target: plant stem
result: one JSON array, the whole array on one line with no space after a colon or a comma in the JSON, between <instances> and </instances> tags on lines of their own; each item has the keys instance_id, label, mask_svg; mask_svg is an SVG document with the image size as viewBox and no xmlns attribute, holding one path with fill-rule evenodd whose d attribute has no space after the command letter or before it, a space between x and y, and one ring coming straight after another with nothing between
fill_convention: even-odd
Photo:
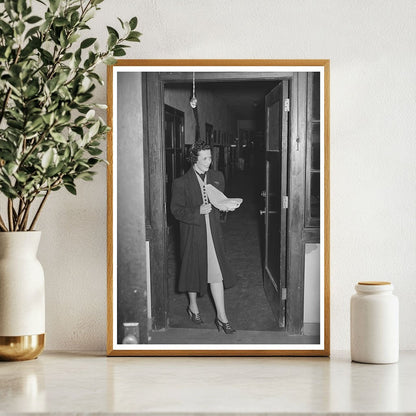
<instances>
[{"instance_id":1,"label":"plant stem","mask_svg":"<svg viewBox=\"0 0 416 416\"><path fill-rule=\"evenodd\" d=\"M19 205L17 214L17 218L15 221L15 231L17 231L21 230L21 224L22 218L24 214L26 205L22 198L21 200L20 198Z\"/></svg>"},{"instance_id":2,"label":"plant stem","mask_svg":"<svg viewBox=\"0 0 416 416\"><path fill-rule=\"evenodd\" d=\"M22 221L20 228L21 230L25 231L26 229L27 224L28 220L29 212L31 205L33 201L32 199L31 201L27 203L25 210L25 213L23 218Z\"/></svg>"},{"instance_id":3,"label":"plant stem","mask_svg":"<svg viewBox=\"0 0 416 416\"><path fill-rule=\"evenodd\" d=\"M9 198L8 201L8 213L9 229L10 231L14 231L13 220L13 203L12 199Z\"/></svg>"},{"instance_id":4,"label":"plant stem","mask_svg":"<svg viewBox=\"0 0 416 416\"><path fill-rule=\"evenodd\" d=\"M50 192L50 189L48 189L39 207L31 224L29 228L29 231L32 231L37 221L41 211L43 207Z\"/></svg>"},{"instance_id":5,"label":"plant stem","mask_svg":"<svg viewBox=\"0 0 416 416\"><path fill-rule=\"evenodd\" d=\"M2 231L6 231L6 232L8 231L6 226L0 214L0 228Z\"/></svg>"}]
</instances>

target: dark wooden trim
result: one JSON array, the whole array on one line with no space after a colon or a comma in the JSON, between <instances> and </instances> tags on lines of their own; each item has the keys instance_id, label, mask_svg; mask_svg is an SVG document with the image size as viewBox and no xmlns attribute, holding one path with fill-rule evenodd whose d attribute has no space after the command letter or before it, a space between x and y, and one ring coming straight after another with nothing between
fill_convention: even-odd
<instances>
[{"instance_id":1,"label":"dark wooden trim","mask_svg":"<svg viewBox=\"0 0 416 416\"><path fill-rule=\"evenodd\" d=\"M311 177L310 173L312 172L312 153L313 123L320 123L320 119L313 120L313 73L307 73L307 110L306 114L307 122L306 151L305 191L305 227L315 227L319 228L320 224L320 219L311 217ZM323 141L323 138L319 139Z\"/></svg>"},{"instance_id":2,"label":"dark wooden trim","mask_svg":"<svg viewBox=\"0 0 416 416\"><path fill-rule=\"evenodd\" d=\"M143 154L145 155L144 160L144 178L145 184L149 184L149 166L148 157L149 151L148 147L149 139L148 116L149 112L148 109L147 98L148 94L147 85L147 74L143 72L142 77L142 96L143 118ZM149 186L145 186L145 194L144 196L145 200L146 236L146 240L149 241L151 237L148 232L151 230L150 217L150 213L151 209L150 204Z\"/></svg>"},{"instance_id":3,"label":"dark wooden trim","mask_svg":"<svg viewBox=\"0 0 416 416\"><path fill-rule=\"evenodd\" d=\"M162 329L166 327L167 323L167 311L168 307L167 288L167 277L166 234L165 178L164 144L163 117L163 88L158 73L146 73L146 80L147 85L146 92L147 113L146 115L148 130L147 154L149 170L149 181L147 185L149 189L150 207L149 219L152 232L150 243L151 296L152 298L152 315L153 329Z\"/></svg>"},{"instance_id":4,"label":"dark wooden trim","mask_svg":"<svg viewBox=\"0 0 416 416\"><path fill-rule=\"evenodd\" d=\"M210 82L214 81L219 82L246 81L257 81L261 79L263 81L278 81L284 79L289 79L293 76L293 72L252 72L246 73L234 72L227 73L221 72L217 73L209 72L198 72L196 81L199 83ZM165 73L161 74L161 79L168 83L175 83L192 82L192 73L186 72L182 72L180 73Z\"/></svg>"},{"instance_id":5,"label":"dark wooden trim","mask_svg":"<svg viewBox=\"0 0 416 416\"><path fill-rule=\"evenodd\" d=\"M301 237L304 223L304 169L305 153L306 131L306 109L302 103L306 103L306 73L296 73L292 83L291 96L291 125L292 127L289 147L289 202L288 225L288 268L287 273L288 277L287 282L287 332L291 334L301 334L303 329L304 299L304 261Z\"/></svg>"}]
</instances>

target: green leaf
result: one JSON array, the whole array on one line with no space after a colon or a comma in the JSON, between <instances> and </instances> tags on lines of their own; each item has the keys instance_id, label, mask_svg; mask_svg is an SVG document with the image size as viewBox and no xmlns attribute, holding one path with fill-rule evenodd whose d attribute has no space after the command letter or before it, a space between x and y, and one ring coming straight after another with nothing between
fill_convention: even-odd
<instances>
[{"instance_id":1,"label":"green leaf","mask_svg":"<svg viewBox=\"0 0 416 416\"><path fill-rule=\"evenodd\" d=\"M52 112L41 116L46 125L52 125L55 118L55 114Z\"/></svg>"},{"instance_id":2,"label":"green leaf","mask_svg":"<svg viewBox=\"0 0 416 416\"><path fill-rule=\"evenodd\" d=\"M112 57L107 57L107 58L103 60L103 63L107 65L113 65L117 63L117 59L116 59Z\"/></svg>"},{"instance_id":3,"label":"green leaf","mask_svg":"<svg viewBox=\"0 0 416 416\"><path fill-rule=\"evenodd\" d=\"M7 35L11 35L13 32L13 31L12 27L7 24L3 19L0 19L0 28L6 36Z\"/></svg>"},{"instance_id":4,"label":"green leaf","mask_svg":"<svg viewBox=\"0 0 416 416\"><path fill-rule=\"evenodd\" d=\"M77 41L80 37L80 35L76 33L73 33L68 39L68 43L71 44ZM71 58L70 57L73 55L70 53L69 53L65 55L64 56L62 59L64 61Z\"/></svg>"},{"instance_id":5,"label":"green leaf","mask_svg":"<svg viewBox=\"0 0 416 416\"><path fill-rule=\"evenodd\" d=\"M31 16L25 21L28 23L33 24L37 23L42 20L44 20L41 17L37 16Z\"/></svg>"},{"instance_id":6,"label":"green leaf","mask_svg":"<svg viewBox=\"0 0 416 416\"><path fill-rule=\"evenodd\" d=\"M94 123L94 124L90 129L88 133L89 137L91 138L95 136L97 134L100 127L100 121L98 121Z\"/></svg>"},{"instance_id":7,"label":"green leaf","mask_svg":"<svg viewBox=\"0 0 416 416\"><path fill-rule=\"evenodd\" d=\"M44 123L42 118L41 117L37 117L34 121L29 121L26 125L25 133L30 134L36 131L39 131L44 128L43 127Z\"/></svg>"},{"instance_id":8,"label":"green leaf","mask_svg":"<svg viewBox=\"0 0 416 416\"><path fill-rule=\"evenodd\" d=\"M116 56L124 56L126 55L126 51L125 53L124 49L116 47L115 49L114 47L113 55Z\"/></svg>"},{"instance_id":9,"label":"green leaf","mask_svg":"<svg viewBox=\"0 0 416 416\"><path fill-rule=\"evenodd\" d=\"M71 26L75 26L76 24L79 20L80 16L78 12L76 11L75 11L71 14L70 18L71 24Z\"/></svg>"},{"instance_id":10,"label":"green leaf","mask_svg":"<svg viewBox=\"0 0 416 416\"><path fill-rule=\"evenodd\" d=\"M98 38L86 38L88 39L83 40L80 45L81 49L83 49L87 48L93 44L97 39Z\"/></svg>"},{"instance_id":11,"label":"green leaf","mask_svg":"<svg viewBox=\"0 0 416 416\"><path fill-rule=\"evenodd\" d=\"M53 131L51 131L50 134L56 142L66 144L67 142L66 138L60 133Z\"/></svg>"},{"instance_id":12,"label":"green leaf","mask_svg":"<svg viewBox=\"0 0 416 416\"><path fill-rule=\"evenodd\" d=\"M25 25L24 25L23 21L19 21L15 28L16 29L16 33L19 35L23 34L25 29Z\"/></svg>"},{"instance_id":13,"label":"green leaf","mask_svg":"<svg viewBox=\"0 0 416 416\"><path fill-rule=\"evenodd\" d=\"M81 172L77 177L77 178L82 179L86 181L91 181L93 180L93 176L95 172Z\"/></svg>"},{"instance_id":14,"label":"green leaf","mask_svg":"<svg viewBox=\"0 0 416 416\"><path fill-rule=\"evenodd\" d=\"M14 20L16 15L15 10L16 2L8 0L9 1L5 1L5 8L7 13L10 18L10 19Z\"/></svg>"},{"instance_id":15,"label":"green leaf","mask_svg":"<svg viewBox=\"0 0 416 416\"><path fill-rule=\"evenodd\" d=\"M29 176L26 173L22 172L16 172L15 171L14 176L19 182L24 183L26 182Z\"/></svg>"},{"instance_id":16,"label":"green leaf","mask_svg":"<svg viewBox=\"0 0 416 416\"><path fill-rule=\"evenodd\" d=\"M126 41L133 42L140 42L139 36L130 34L126 39Z\"/></svg>"},{"instance_id":17,"label":"green leaf","mask_svg":"<svg viewBox=\"0 0 416 416\"><path fill-rule=\"evenodd\" d=\"M83 19L83 22L86 22L93 18L95 14L95 10L94 9L90 9L85 15ZM91 29L86 25L80 25L80 28L84 29Z\"/></svg>"},{"instance_id":18,"label":"green leaf","mask_svg":"<svg viewBox=\"0 0 416 416\"><path fill-rule=\"evenodd\" d=\"M137 31L131 31L129 35L129 37L134 37L138 39L138 38L143 34Z\"/></svg>"},{"instance_id":19,"label":"green leaf","mask_svg":"<svg viewBox=\"0 0 416 416\"><path fill-rule=\"evenodd\" d=\"M108 38L107 45L107 46L110 50L117 44L118 38L117 36L112 33L111 32Z\"/></svg>"},{"instance_id":20,"label":"green leaf","mask_svg":"<svg viewBox=\"0 0 416 416\"><path fill-rule=\"evenodd\" d=\"M16 191L10 186L4 183L0 185L1 192L7 197L12 199L18 197L18 195Z\"/></svg>"},{"instance_id":21,"label":"green leaf","mask_svg":"<svg viewBox=\"0 0 416 416\"><path fill-rule=\"evenodd\" d=\"M57 175L57 174L61 172L62 167L62 163L60 163L59 166L53 167L49 167L46 171L45 176L49 177L53 177Z\"/></svg>"},{"instance_id":22,"label":"green leaf","mask_svg":"<svg viewBox=\"0 0 416 416\"><path fill-rule=\"evenodd\" d=\"M60 27L70 25L70 23L67 19L62 17L55 18L53 22L56 27Z\"/></svg>"},{"instance_id":23,"label":"green leaf","mask_svg":"<svg viewBox=\"0 0 416 416\"><path fill-rule=\"evenodd\" d=\"M54 153L53 148L49 148L44 154L42 157L41 162L41 166L45 169L47 169L50 165L52 162L54 157Z\"/></svg>"},{"instance_id":24,"label":"green leaf","mask_svg":"<svg viewBox=\"0 0 416 416\"><path fill-rule=\"evenodd\" d=\"M123 22L120 18L116 18L118 19L120 23L122 28L125 29L125 22Z\"/></svg>"},{"instance_id":25,"label":"green leaf","mask_svg":"<svg viewBox=\"0 0 416 416\"><path fill-rule=\"evenodd\" d=\"M133 17L129 22L130 29L133 30L137 27L138 20L137 17Z\"/></svg>"},{"instance_id":26,"label":"green leaf","mask_svg":"<svg viewBox=\"0 0 416 416\"><path fill-rule=\"evenodd\" d=\"M14 174L17 170L18 166L16 163L12 162L9 163L5 165L5 169L8 175L10 176Z\"/></svg>"},{"instance_id":27,"label":"green leaf","mask_svg":"<svg viewBox=\"0 0 416 416\"><path fill-rule=\"evenodd\" d=\"M64 31L63 30L60 32L59 41L59 42L62 48L65 48L68 44L68 39L67 39Z\"/></svg>"},{"instance_id":28,"label":"green leaf","mask_svg":"<svg viewBox=\"0 0 416 416\"><path fill-rule=\"evenodd\" d=\"M110 36L112 33L114 36L115 34L117 41L120 37L117 31L113 28L109 26L107 26L107 30Z\"/></svg>"},{"instance_id":29,"label":"green leaf","mask_svg":"<svg viewBox=\"0 0 416 416\"><path fill-rule=\"evenodd\" d=\"M102 150L98 148L89 148L87 149L89 153L93 156L97 156L102 153Z\"/></svg>"},{"instance_id":30,"label":"green leaf","mask_svg":"<svg viewBox=\"0 0 416 416\"><path fill-rule=\"evenodd\" d=\"M51 10L53 14L54 13L56 12L59 6L60 0L50 0L50 10Z\"/></svg>"},{"instance_id":31,"label":"green leaf","mask_svg":"<svg viewBox=\"0 0 416 416\"><path fill-rule=\"evenodd\" d=\"M26 1L24 0L17 0L17 10L20 15L27 7Z\"/></svg>"},{"instance_id":32,"label":"green leaf","mask_svg":"<svg viewBox=\"0 0 416 416\"><path fill-rule=\"evenodd\" d=\"M92 109L90 109L87 113L85 117L86 117L87 120L92 119L95 115L95 111Z\"/></svg>"},{"instance_id":33,"label":"green leaf","mask_svg":"<svg viewBox=\"0 0 416 416\"><path fill-rule=\"evenodd\" d=\"M70 148L68 147L66 147L64 153L62 160L63 158L63 160L67 160L70 156Z\"/></svg>"},{"instance_id":34,"label":"green leaf","mask_svg":"<svg viewBox=\"0 0 416 416\"><path fill-rule=\"evenodd\" d=\"M72 194L75 195L77 194L75 186L71 184L65 183L64 185L67 190Z\"/></svg>"}]
</instances>

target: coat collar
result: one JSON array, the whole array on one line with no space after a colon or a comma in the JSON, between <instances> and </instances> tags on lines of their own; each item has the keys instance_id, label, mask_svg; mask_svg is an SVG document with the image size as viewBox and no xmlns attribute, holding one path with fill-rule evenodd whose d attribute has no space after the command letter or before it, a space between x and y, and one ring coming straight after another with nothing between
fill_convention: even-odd
<instances>
[{"instance_id":1,"label":"coat collar","mask_svg":"<svg viewBox=\"0 0 416 416\"><path fill-rule=\"evenodd\" d=\"M189 181L194 183L199 186L195 171L194 170L192 166L186 173L185 175ZM207 183L211 183L212 176L212 172L210 168L206 173Z\"/></svg>"}]
</instances>

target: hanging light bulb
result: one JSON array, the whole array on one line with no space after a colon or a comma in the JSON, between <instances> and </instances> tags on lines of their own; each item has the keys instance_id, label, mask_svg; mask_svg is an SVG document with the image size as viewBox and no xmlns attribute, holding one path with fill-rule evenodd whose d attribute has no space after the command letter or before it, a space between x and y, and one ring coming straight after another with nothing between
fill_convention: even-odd
<instances>
[{"instance_id":1,"label":"hanging light bulb","mask_svg":"<svg viewBox=\"0 0 416 416\"><path fill-rule=\"evenodd\" d=\"M193 71L193 94L191 99L190 100L190 105L193 109L197 107L197 99L195 95L195 74Z\"/></svg>"}]
</instances>

